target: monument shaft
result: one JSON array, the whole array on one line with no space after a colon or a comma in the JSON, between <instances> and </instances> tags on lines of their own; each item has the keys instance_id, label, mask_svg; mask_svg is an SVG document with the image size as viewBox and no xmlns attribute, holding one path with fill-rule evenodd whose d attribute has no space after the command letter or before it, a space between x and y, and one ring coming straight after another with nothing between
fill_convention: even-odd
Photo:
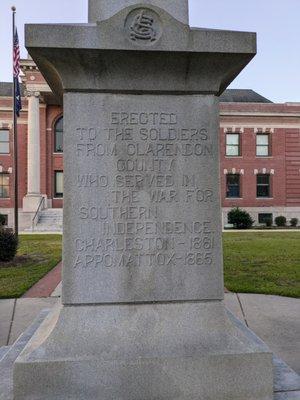
<instances>
[{"instance_id":1,"label":"monument shaft","mask_svg":"<svg viewBox=\"0 0 300 400\"><path fill-rule=\"evenodd\" d=\"M63 304L87 303L117 303L188 300L223 299L222 265L218 157L218 102L215 96L162 96L94 94L72 94L65 94L65 164L73 166L65 172L65 208L67 216L72 213L64 234L64 271Z\"/></svg>"},{"instance_id":2,"label":"monument shaft","mask_svg":"<svg viewBox=\"0 0 300 400\"><path fill-rule=\"evenodd\" d=\"M263 351L229 321L223 302L223 287L219 173L219 118L218 97L256 54L256 36L252 33L190 28L187 24L187 0L146 0L139 3L133 0L89 0L89 24L47 25L30 25L26 27L27 48L54 92L64 104L64 214L63 287L62 304L46 320L16 361L14 368L14 392L15 400L243 400L271 400L273 396L272 377L272 354Z\"/></svg>"},{"instance_id":3,"label":"monument shaft","mask_svg":"<svg viewBox=\"0 0 300 400\"><path fill-rule=\"evenodd\" d=\"M136 0L120 0L116 1L98 0L89 0L89 22L96 22L96 21L108 19L121 10L126 7L137 4ZM184 23L188 24L188 0L144 0L142 3L145 5L153 5L161 7L167 11L175 17L178 20Z\"/></svg>"}]
</instances>

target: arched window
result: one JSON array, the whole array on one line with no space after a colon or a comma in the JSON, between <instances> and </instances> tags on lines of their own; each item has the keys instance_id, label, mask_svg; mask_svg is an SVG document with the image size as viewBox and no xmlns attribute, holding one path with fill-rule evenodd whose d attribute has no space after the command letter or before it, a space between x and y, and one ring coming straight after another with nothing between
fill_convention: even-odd
<instances>
[{"instance_id":1,"label":"arched window","mask_svg":"<svg viewBox=\"0 0 300 400\"><path fill-rule=\"evenodd\" d=\"M54 128L54 151L58 153L64 152L63 151L63 117L62 117L57 120L57 121Z\"/></svg>"}]
</instances>

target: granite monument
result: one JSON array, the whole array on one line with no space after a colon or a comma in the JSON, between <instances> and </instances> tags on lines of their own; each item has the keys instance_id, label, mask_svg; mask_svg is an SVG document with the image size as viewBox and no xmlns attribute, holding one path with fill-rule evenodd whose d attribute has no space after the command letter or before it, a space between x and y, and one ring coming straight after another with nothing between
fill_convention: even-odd
<instances>
[{"instance_id":1,"label":"granite monument","mask_svg":"<svg viewBox=\"0 0 300 400\"><path fill-rule=\"evenodd\" d=\"M228 320L223 301L222 246L219 183L219 120L218 97L256 54L256 35L252 33L190 28L188 24L188 0L89 0L89 24L43 25L27 25L26 30L26 46L52 89L64 106L64 156L65 160L63 282L62 304L43 324L17 360L14 369L14 400L86 399L111 400L269 400L273 398L272 354L258 348Z\"/></svg>"}]
</instances>

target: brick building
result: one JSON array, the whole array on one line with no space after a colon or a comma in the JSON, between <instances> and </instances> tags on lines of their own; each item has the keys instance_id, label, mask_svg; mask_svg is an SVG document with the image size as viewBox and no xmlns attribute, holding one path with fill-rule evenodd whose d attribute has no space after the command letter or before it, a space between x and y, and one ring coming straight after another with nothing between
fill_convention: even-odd
<instances>
[{"instance_id":1,"label":"brick building","mask_svg":"<svg viewBox=\"0 0 300 400\"><path fill-rule=\"evenodd\" d=\"M263 223L268 216L284 215L289 219L293 217L300 217L300 103L275 104L251 90L227 90L221 97L220 115L221 173L221 188L224 224L227 224L227 212L233 207L238 206L249 211L257 223ZM19 195L20 229L28 229L44 218L48 224L44 224L43 229L51 226L51 221L61 223L61 210L63 203L63 113L54 96L32 60L28 59L21 62L23 107L18 123ZM0 213L7 215L8 225L13 225L13 146L12 123L12 83L0 83Z\"/></svg>"}]
</instances>

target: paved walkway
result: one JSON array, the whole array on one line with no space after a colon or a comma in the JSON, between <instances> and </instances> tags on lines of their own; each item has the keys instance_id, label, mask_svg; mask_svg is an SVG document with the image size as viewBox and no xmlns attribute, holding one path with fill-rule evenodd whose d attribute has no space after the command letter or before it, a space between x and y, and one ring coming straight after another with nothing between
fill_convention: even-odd
<instances>
[{"instance_id":1,"label":"paved walkway","mask_svg":"<svg viewBox=\"0 0 300 400\"><path fill-rule=\"evenodd\" d=\"M296 299L277 296L271 296L251 294L243 294L225 293L225 303L228 308L266 343L274 353L280 357L298 373L300 374L300 299ZM26 298L6 300L0 300L0 347L13 343L19 336L35 319L41 310L52 307L60 301L61 284L53 293L51 298Z\"/></svg>"},{"instance_id":2,"label":"paved walkway","mask_svg":"<svg viewBox=\"0 0 300 400\"><path fill-rule=\"evenodd\" d=\"M0 347L13 344L22 333L29 327L40 312L44 309L53 307L61 299L52 297L50 298L24 298L16 299L0 300Z\"/></svg>"},{"instance_id":3,"label":"paved walkway","mask_svg":"<svg viewBox=\"0 0 300 400\"><path fill-rule=\"evenodd\" d=\"M267 233L273 233L292 232L299 232L300 234L300 229L298 228L294 228L296 229L239 229L241 230L235 229L223 229L223 232L230 233L260 233L258 232Z\"/></svg>"},{"instance_id":4,"label":"paved walkway","mask_svg":"<svg viewBox=\"0 0 300 400\"><path fill-rule=\"evenodd\" d=\"M268 345L272 351L289 365L300 375L300 299L289 298L287 297L252 294L243 294L225 293L225 303L228 308Z\"/></svg>"},{"instance_id":5,"label":"paved walkway","mask_svg":"<svg viewBox=\"0 0 300 400\"><path fill-rule=\"evenodd\" d=\"M61 281L62 266L62 262L61 262L46 275L32 287L21 297L25 298L45 298L50 297L50 296Z\"/></svg>"}]
</instances>

